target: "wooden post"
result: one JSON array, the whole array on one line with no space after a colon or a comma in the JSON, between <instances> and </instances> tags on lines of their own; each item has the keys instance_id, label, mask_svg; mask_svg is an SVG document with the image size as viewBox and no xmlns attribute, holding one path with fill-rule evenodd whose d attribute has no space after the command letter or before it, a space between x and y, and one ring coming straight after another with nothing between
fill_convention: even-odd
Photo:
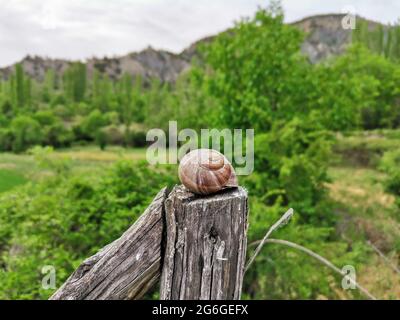
<instances>
[{"instance_id":1,"label":"wooden post","mask_svg":"<svg viewBox=\"0 0 400 320\"><path fill-rule=\"evenodd\" d=\"M175 299L179 300L190 299L240 299L246 256L246 239L248 211L247 192L241 188L230 189L207 197L200 197L186 191L183 186L174 188L169 197L166 189L161 190L142 216L118 239L105 247L95 255L85 260L54 295L49 299L54 300L124 300L141 298L159 279L162 273L161 288L161 299Z\"/></svg>"},{"instance_id":2,"label":"wooden post","mask_svg":"<svg viewBox=\"0 0 400 320\"><path fill-rule=\"evenodd\" d=\"M164 224L164 203L167 196L167 189L162 189L145 212L121 237L104 248L97 254L85 260L63 285L50 299L55 300L115 300L140 299L158 280L161 273L162 244Z\"/></svg>"},{"instance_id":3,"label":"wooden post","mask_svg":"<svg viewBox=\"0 0 400 320\"><path fill-rule=\"evenodd\" d=\"M179 186L174 189L166 200L166 218L167 242L161 281L161 299L166 300L218 300L222 299L235 300L240 299L245 266L248 219L248 213L247 192L242 188L229 189L220 193L204 197L198 197Z\"/></svg>"}]
</instances>

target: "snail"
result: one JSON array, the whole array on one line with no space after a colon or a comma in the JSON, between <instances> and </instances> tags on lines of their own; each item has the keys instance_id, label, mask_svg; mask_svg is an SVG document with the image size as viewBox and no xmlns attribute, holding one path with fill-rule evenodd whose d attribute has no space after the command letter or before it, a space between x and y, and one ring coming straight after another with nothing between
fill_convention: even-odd
<instances>
[{"instance_id":1,"label":"snail","mask_svg":"<svg viewBox=\"0 0 400 320\"><path fill-rule=\"evenodd\" d=\"M197 194L206 195L211 194L230 187L238 187L238 184L235 172L233 167L226 157L218 151L207 149L199 149L190 152L183 157L180 163L179 170L179 178L183 185L190 191Z\"/></svg>"}]
</instances>

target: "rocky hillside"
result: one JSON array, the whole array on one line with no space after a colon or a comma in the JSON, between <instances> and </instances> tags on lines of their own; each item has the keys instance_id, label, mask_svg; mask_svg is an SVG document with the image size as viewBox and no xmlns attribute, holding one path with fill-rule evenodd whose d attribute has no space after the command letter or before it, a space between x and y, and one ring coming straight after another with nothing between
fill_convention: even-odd
<instances>
[{"instance_id":1,"label":"rocky hillside","mask_svg":"<svg viewBox=\"0 0 400 320\"><path fill-rule=\"evenodd\" d=\"M86 61L89 75L96 69L107 74L114 80L126 72L134 76L140 75L147 79L156 77L163 81L171 82L175 81L179 74L188 68L191 60L196 53L197 44L209 40L213 37L196 42L179 54L174 54L170 52L149 48L137 53L131 53L121 57L97 59L90 59ZM313 64L330 56L340 54L351 41L351 31L343 29L341 24L344 14L332 14L308 17L292 24L296 26L307 33L306 39L302 46L302 50L309 58ZM21 62L26 73L38 80L42 80L47 70L52 69L56 70L57 74L62 74L71 63L70 61L29 56L24 59ZM8 78L15 66L0 69L0 77ZM370 22L372 25L377 23Z\"/></svg>"},{"instance_id":2,"label":"rocky hillside","mask_svg":"<svg viewBox=\"0 0 400 320\"><path fill-rule=\"evenodd\" d=\"M95 69L107 74L113 79L119 78L125 72L134 76L140 75L147 79L152 78L158 78L163 81L172 82L176 80L177 76L189 66L189 59L184 59L181 55L177 55L166 51L156 50L149 48L137 53L131 53L125 56L110 58L96 59L98 58L89 59L86 61L89 77ZM45 74L48 69L54 69L58 75L62 74L72 62L65 60L43 58L41 57L32 57L28 56L21 61L24 70L28 74L40 81L44 79ZM0 76L7 79L14 70L14 65L0 70Z\"/></svg>"},{"instance_id":3,"label":"rocky hillside","mask_svg":"<svg viewBox=\"0 0 400 320\"><path fill-rule=\"evenodd\" d=\"M293 24L305 32L307 36L302 46L302 50L309 58L312 63L316 63L333 55L338 55L342 53L346 47L351 41L351 30L343 29L342 24L343 15L321 15L307 18L294 23Z\"/></svg>"}]
</instances>

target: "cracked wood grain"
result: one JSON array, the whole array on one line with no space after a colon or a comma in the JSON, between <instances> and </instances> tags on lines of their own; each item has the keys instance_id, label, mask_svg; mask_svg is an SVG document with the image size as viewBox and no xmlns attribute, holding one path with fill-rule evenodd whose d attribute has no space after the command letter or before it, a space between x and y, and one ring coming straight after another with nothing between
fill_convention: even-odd
<instances>
[{"instance_id":1,"label":"cracked wood grain","mask_svg":"<svg viewBox=\"0 0 400 320\"><path fill-rule=\"evenodd\" d=\"M123 300L140 299L159 279L161 272L162 247L164 224L164 203L167 196L167 188L161 190L141 217L118 239L105 247L93 256L85 260L63 285L50 299L55 300Z\"/></svg>"},{"instance_id":2,"label":"cracked wood grain","mask_svg":"<svg viewBox=\"0 0 400 320\"><path fill-rule=\"evenodd\" d=\"M160 295L162 300L219 300L223 299L234 300L240 299L245 266L248 220L248 213L247 192L242 188L231 189L206 197L200 197L188 192L183 187L177 186L170 194L165 203L167 238L166 249L161 280L161 290Z\"/></svg>"}]
</instances>

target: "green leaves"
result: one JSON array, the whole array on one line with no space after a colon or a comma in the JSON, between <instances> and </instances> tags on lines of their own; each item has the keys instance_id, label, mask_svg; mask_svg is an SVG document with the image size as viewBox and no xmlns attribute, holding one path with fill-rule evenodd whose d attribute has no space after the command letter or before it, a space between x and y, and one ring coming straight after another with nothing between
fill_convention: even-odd
<instances>
[{"instance_id":1,"label":"green leaves","mask_svg":"<svg viewBox=\"0 0 400 320\"><path fill-rule=\"evenodd\" d=\"M297 28L283 24L283 18L281 8L275 5L268 10L259 10L253 19L239 21L234 28L217 36L215 40L203 48L203 55L210 68L211 76L207 78L220 105L219 111L222 117L222 126L227 125L240 128L254 128L259 131L269 129L274 119L283 118L288 119L292 113L295 101L301 92L302 84L307 73L308 65L305 59L299 53L303 36Z\"/></svg>"},{"instance_id":2,"label":"green leaves","mask_svg":"<svg viewBox=\"0 0 400 320\"><path fill-rule=\"evenodd\" d=\"M175 175L171 174L171 169L164 169L151 168L143 163L135 165L128 161L121 161L103 174L69 175L62 179L58 176L48 178L34 184L29 184L12 193L6 193L0 196L0 299L47 299L52 292L41 289L41 267L45 265L53 265L56 269L57 283L58 287L81 261L118 237L138 218L161 188L175 183Z\"/></svg>"}]
</instances>

